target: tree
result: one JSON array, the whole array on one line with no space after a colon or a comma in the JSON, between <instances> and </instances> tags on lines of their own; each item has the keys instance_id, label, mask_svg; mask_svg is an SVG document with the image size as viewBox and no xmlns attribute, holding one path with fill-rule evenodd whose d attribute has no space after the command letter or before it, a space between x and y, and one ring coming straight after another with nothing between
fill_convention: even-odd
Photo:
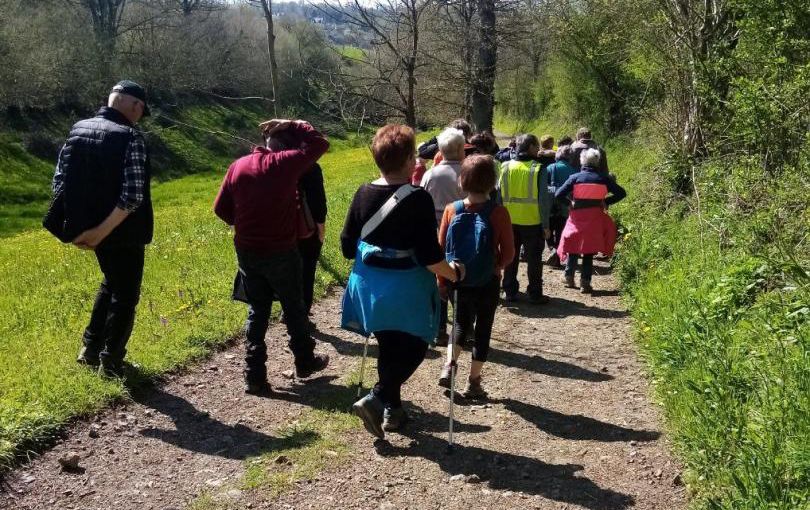
<instances>
[{"instance_id":1,"label":"tree","mask_svg":"<svg viewBox=\"0 0 810 510\"><path fill-rule=\"evenodd\" d=\"M497 40L496 21L495 0L478 0L478 8L480 17L478 62L475 71L475 86L472 97L471 120L479 131L492 131L494 112L494 86L497 64Z\"/></svg>"},{"instance_id":2,"label":"tree","mask_svg":"<svg viewBox=\"0 0 810 510\"><path fill-rule=\"evenodd\" d=\"M267 43L269 63L274 105L274 111L277 107L276 100L276 96L279 89L278 84L278 69L275 46L276 37L274 29L274 25L272 5L272 0L247 0L250 4L261 7L265 20L267 28Z\"/></svg>"},{"instance_id":3,"label":"tree","mask_svg":"<svg viewBox=\"0 0 810 510\"><path fill-rule=\"evenodd\" d=\"M719 63L731 53L736 45L739 35L730 0L656 0L661 12L665 17L674 58L673 63L678 63L680 92L678 125L682 135L682 151L686 156L706 156L707 128L713 115L708 105L717 104L725 100L729 87L729 75L719 68Z\"/></svg>"},{"instance_id":4,"label":"tree","mask_svg":"<svg viewBox=\"0 0 810 510\"><path fill-rule=\"evenodd\" d=\"M116 39L119 33L122 18L127 4L127 0L76 0L81 5L87 9L91 16L95 35L105 54L109 56L113 53Z\"/></svg>"},{"instance_id":5,"label":"tree","mask_svg":"<svg viewBox=\"0 0 810 510\"><path fill-rule=\"evenodd\" d=\"M386 0L372 6L365 5L359 0L350 0L346 3L336 0L325 2L323 9L328 15L340 15L350 24L373 35L371 49L355 59L359 65L344 70L344 78L354 85L356 93L386 109L390 115L404 118L405 123L412 127L417 127L417 70L426 64L419 59L421 38L420 25L421 19L433 0Z\"/></svg>"}]
</instances>

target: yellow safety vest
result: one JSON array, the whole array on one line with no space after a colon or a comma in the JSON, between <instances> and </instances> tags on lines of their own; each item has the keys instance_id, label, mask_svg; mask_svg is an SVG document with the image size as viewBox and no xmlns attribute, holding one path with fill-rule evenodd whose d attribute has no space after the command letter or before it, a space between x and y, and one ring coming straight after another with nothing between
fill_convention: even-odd
<instances>
[{"instance_id":1,"label":"yellow safety vest","mask_svg":"<svg viewBox=\"0 0 810 510\"><path fill-rule=\"evenodd\" d=\"M503 202L510 215L512 223L516 225L540 225L542 221L539 202L537 181L539 170L539 165L536 161L526 162L513 160L503 163L499 180L499 185Z\"/></svg>"}]
</instances>

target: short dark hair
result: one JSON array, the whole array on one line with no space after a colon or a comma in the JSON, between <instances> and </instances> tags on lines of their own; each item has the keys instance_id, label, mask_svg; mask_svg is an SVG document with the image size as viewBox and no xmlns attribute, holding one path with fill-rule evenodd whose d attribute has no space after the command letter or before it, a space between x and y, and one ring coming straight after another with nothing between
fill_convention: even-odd
<instances>
[{"instance_id":1,"label":"short dark hair","mask_svg":"<svg viewBox=\"0 0 810 510\"><path fill-rule=\"evenodd\" d=\"M470 124L463 118L459 118L454 120L450 123L448 127L450 127L461 130L464 135L465 140L469 139L472 134L472 128Z\"/></svg>"},{"instance_id":2,"label":"short dark hair","mask_svg":"<svg viewBox=\"0 0 810 510\"><path fill-rule=\"evenodd\" d=\"M294 149L299 147L300 143L296 136L290 130L283 130L265 138L266 146L272 150L277 150L277 151Z\"/></svg>"},{"instance_id":3,"label":"short dark hair","mask_svg":"<svg viewBox=\"0 0 810 510\"><path fill-rule=\"evenodd\" d=\"M540 144L541 148L546 149L552 149L554 145L554 139L551 135L547 134L544 135L540 137Z\"/></svg>"},{"instance_id":4,"label":"short dark hair","mask_svg":"<svg viewBox=\"0 0 810 510\"><path fill-rule=\"evenodd\" d=\"M395 173L401 170L410 157L414 155L416 150L415 143L415 137L413 129L405 125L393 124L388 124L378 129L373 139L371 149L375 162L382 173L385 174Z\"/></svg>"},{"instance_id":5,"label":"short dark hair","mask_svg":"<svg viewBox=\"0 0 810 510\"><path fill-rule=\"evenodd\" d=\"M537 138L534 134L528 133L530 134L523 134L518 136L516 140L516 144L518 153L527 153L529 149L532 145L539 147L539 142ZM530 156L536 156L534 153Z\"/></svg>"},{"instance_id":6,"label":"short dark hair","mask_svg":"<svg viewBox=\"0 0 810 510\"><path fill-rule=\"evenodd\" d=\"M469 143L474 147L476 152L482 154L495 154L497 151L497 144L494 136L487 132L482 132L476 134L471 137Z\"/></svg>"},{"instance_id":7,"label":"short dark hair","mask_svg":"<svg viewBox=\"0 0 810 510\"><path fill-rule=\"evenodd\" d=\"M567 145L571 145L574 141L569 135L564 135L559 139L558 143L558 147Z\"/></svg>"},{"instance_id":8,"label":"short dark hair","mask_svg":"<svg viewBox=\"0 0 810 510\"><path fill-rule=\"evenodd\" d=\"M576 136L577 140L588 140L592 139L592 134L590 129L586 127L582 127L577 130Z\"/></svg>"},{"instance_id":9,"label":"short dark hair","mask_svg":"<svg viewBox=\"0 0 810 510\"><path fill-rule=\"evenodd\" d=\"M496 186L496 172L494 159L489 155L476 154L466 157L462 163L459 179L462 190L471 193L488 193Z\"/></svg>"}]
</instances>

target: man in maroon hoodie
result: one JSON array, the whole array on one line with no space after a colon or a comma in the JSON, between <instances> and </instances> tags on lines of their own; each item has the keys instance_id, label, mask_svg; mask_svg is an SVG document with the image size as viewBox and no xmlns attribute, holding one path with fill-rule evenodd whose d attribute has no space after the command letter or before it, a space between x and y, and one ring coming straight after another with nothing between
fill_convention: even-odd
<instances>
[{"instance_id":1,"label":"man in maroon hoodie","mask_svg":"<svg viewBox=\"0 0 810 510\"><path fill-rule=\"evenodd\" d=\"M310 334L310 328L303 297L301 258L297 249L299 217L297 195L299 179L329 148L328 140L307 122L275 119L260 124L268 147L258 147L250 154L235 161L228 170L214 205L215 214L235 229L234 243L247 297L250 307L246 327L246 347L245 392L253 394L263 394L269 391L265 363L267 358L265 336L269 321L274 295L278 296L283 309L290 339L289 346L295 358L296 375L303 378L323 369L328 365L328 356L314 353L315 343ZM296 141L293 148L280 151L274 142L282 131L285 139Z\"/></svg>"}]
</instances>

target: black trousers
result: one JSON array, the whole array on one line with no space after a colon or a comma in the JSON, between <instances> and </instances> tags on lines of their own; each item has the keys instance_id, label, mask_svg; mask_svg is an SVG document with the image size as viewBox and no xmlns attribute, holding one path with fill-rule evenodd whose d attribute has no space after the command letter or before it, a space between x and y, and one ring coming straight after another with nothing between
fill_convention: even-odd
<instances>
[{"instance_id":1,"label":"black trousers","mask_svg":"<svg viewBox=\"0 0 810 510\"><path fill-rule=\"evenodd\" d=\"M565 225L567 221L567 216L558 215L554 215L549 218L551 237L547 240L547 244L550 250L555 251L559 245Z\"/></svg>"},{"instance_id":2,"label":"black trousers","mask_svg":"<svg viewBox=\"0 0 810 510\"><path fill-rule=\"evenodd\" d=\"M104 277L97 293L90 320L83 337L83 342L86 349L86 357L90 359L97 357L106 364L114 365L122 362L126 353L126 346L131 335L134 324L136 307L139 301L143 274L145 249L145 245L102 246L94 252Z\"/></svg>"},{"instance_id":3,"label":"black trousers","mask_svg":"<svg viewBox=\"0 0 810 510\"><path fill-rule=\"evenodd\" d=\"M492 329L499 298L500 279L494 275L492 280L484 286L478 287L460 287L457 291L457 308L455 316L455 333L453 342L463 348L467 346L470 336L474 340L472 352L472 360L486 362L488 355Z\"/></svg>"},{"instance_id":4,"label":"black trousers","mask_svg":"<svg viewBox=\"0 0 810 510\"><path fill-rule=\"evenodd\" d=\"M309 322L304 304L302 288L302 263L298 250L294 250L268 256L260 256L237 250L239 267L243 274L245 290L249 304L249 309L246 327L246 362L245 377L248 382L262 383L266 378L266 369L267 351L265 337L269 323L274 296L278 296L284 313L288 333L290 337L289 346L295 358L296 365L309 363L313 359L315 342L311 337Z\"/></svg>"},{"instance_id":5,"label":"black trousers","mask_svg":"<svg viewBox=\"0 0 810 510\"><path fill-rule=\"evenodd\" d=\"M378 376L378 381L372 390L379 397L387 408L398 408L402 406L401 395L401 387L414 373L424 359L429 345L418 337L399 331L374 331L379 347L379 353L377 366Z\"/></svg>"},{"instance_id":6,"label":"black trousers","mask_svg":"<svg viewBox=\"0 0 810 510\"><path fill-rule=\"evenodd\" d=\"M544 239L542 225L527 226L521 225L513 225L515 256L512 262L504 269L503 290L508 295L516 295L519 290L519 283L517 277L521 246L524 247L527 260L527 268L528 282L527 293L532 297L537 297L543 295L542 266L542 255Z\"/></svg>"},{"instance_id":7,"label":"black trousers","mask_svg":"<svg viewBox=\"0 0 810 510\"><path fill-rule=\"evenodd\" d=\"M302 273L303 297L306 311L308 315L311 310L313 302L315 280L317 265L321 252L323 246L317 233L308 238L302 239L298 242L298 247L302 262Z\"/></svg>"}]
</instances>

